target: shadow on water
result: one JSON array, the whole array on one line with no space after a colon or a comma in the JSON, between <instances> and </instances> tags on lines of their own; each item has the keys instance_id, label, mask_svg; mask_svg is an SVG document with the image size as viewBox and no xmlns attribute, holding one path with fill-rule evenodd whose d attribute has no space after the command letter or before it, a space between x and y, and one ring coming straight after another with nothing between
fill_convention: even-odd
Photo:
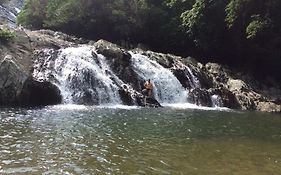
<instances>
[{"instance_id":1,"label":"shadow on water","mask_svg":"<svg viewBox=\"0 0 281 175\"><path fill-rule=\"evenodd\" d=\"M206 111L195 109L177 109L168 107L155 109L143 108L131 108L127 109L79 106L65 106L61 105L37 109L20 109L4 108L0 109L0 174L7 174L256 174L278 174L281 170L281 116L277 114L272 114L249 112L217 111Z\"/></svg>"}]
</instances>

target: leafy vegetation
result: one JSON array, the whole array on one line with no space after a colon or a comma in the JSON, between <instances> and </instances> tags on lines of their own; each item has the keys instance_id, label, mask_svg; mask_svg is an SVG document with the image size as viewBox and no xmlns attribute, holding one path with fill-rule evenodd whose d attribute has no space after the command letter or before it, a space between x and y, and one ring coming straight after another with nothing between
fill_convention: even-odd
<instances>
[{"instance_id":1,"label":"leafy vegetation","mask_svg":"<svg viewBox=\"0 0 281 175\"><path fill-rule=\"evenodd\" d=\"M91 39L97 39L101 38L128 46L134 45L135 46L139 43L144 44L153 50L164 52L170 52L185 56L189 55L201 58L205 58L200 61L213 61L225 63L236 66L244 65L250 67L263 74L266 70L270 74L278 74L281 63L281 1L279 0L164 0L52 0L26 0L24 8L18 18L18 23L34 29L45 28L57 30ZM263 71L259 70L262 65Z\"/></svg>"},{"instance_id":2,"label":"leafy vegetation","mask_svg":"<svg viewBox=\"0 0 281 175\"><path fill-rule=\"evenodd\" d=\"M5 28L1 29L0 30L0 43L5 43L9 41L15 37L15 34L7 29L3 29Z\"/></svg>"}]
</instances>

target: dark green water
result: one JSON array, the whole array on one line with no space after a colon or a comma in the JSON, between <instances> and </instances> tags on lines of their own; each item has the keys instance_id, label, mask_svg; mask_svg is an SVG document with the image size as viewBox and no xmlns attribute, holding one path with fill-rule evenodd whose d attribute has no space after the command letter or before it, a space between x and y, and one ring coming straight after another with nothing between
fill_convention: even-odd
<instances>
[{"instance_id":1,"label":"dark green water","mask_svg":"<svg viewBox=\"0 0 281 175\"><path fill-rule=\"evenodd\" d=\"M200 175L212 174L217 175L235 174L240 175L276 175L281 173L281 116L277 114L250 113L194 110L195 109L176 109L172 108L150 109L143 108L133 109L117 109L90 107L78 107L57 106L41 109L32 109L28 110L18 109L0 109L0 174L122 174L164 174L179 175L183 174Z\"/></svg>"}]
</instances>

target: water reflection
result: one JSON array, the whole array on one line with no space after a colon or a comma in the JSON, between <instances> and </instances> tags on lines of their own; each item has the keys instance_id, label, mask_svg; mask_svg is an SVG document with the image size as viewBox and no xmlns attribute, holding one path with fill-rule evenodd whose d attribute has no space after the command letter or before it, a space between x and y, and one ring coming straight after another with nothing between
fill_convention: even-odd
<instances>
[{"instance_id":1,"label":"water reflection","mask_svg":"<svg viewBox=\"0 0 281 175\"><path fill-rule=\"evenodd\" d=\"M275 115L256 113L246 113L211 111L202 111L198 110L165 108L159 109L133 108L127 109L75 106L55 106L41 109L1 109L0 126L0 174L246 174L278 174L281 169L281 127L280 129L281 119L279 115Z\"/></svg>"}]
</instances>

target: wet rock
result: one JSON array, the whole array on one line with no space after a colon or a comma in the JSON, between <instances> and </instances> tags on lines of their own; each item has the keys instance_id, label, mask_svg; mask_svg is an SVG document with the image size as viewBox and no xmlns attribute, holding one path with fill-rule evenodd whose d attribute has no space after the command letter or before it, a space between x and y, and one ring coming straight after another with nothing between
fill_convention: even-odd
<instances>
[{"instance_id":1,"label":"wet rock","mask_svg":"<svg viewBox=\"0 0 281 175\"><path fill-rule=\"evenodd\" d=\"M220 98L224 107L230 108L233 109L241 109L241 105L238 102L236 97L232 92L225 88L212 88L208 90L211 96L212 95L218 95Z\"/></svg>"},{"instance_id":2,"label":"wet rock","mask_svg":"<svg viewBox=\"0 0 281 175\"><path fill-rule=\"evenodd\" d=\"M161 107L160 103L154 98L152 97L148 97L146 98L146 102L145 106L148 107L155 107L153 108Z\"/></svg>"},{"instance_id":3,"label":"wet rock","mask_svg":"<svg viewBox=\"0 0 281 175\"><path fill-rule=\"evenodd\" d=\"M107 58L118 58L126 61L129 62L131 57L130 58L130 54L123 49L122 49L117 45L104 40L98 40L94 45L96 48L97 52L103 55Z\"/></svg>"},{"instance_id":4,"label":"wet rock","mask_svg":"<svg viewBox=\"0 0 281 175\"><path fill-rule=\"evenodd\" d=\"M124 105L128 105L130 106L137 105L134 103L134 99L132 98L132 94L128 91L124 89L120 89L122 90L119 90L119 94L122 101Z\"/></svg>"},{"instance_id":5,"label":"wet rock","mask_svg":"<svg viewBox=\"0 0 281 175\"><path fill-rule=\"evenodd\" d=\"M188 94L188 98L187 96L188 102L196 104L200 106L206 106L210 107L212 106L212 102L210 94L206 89L197 88L190 90L190 92Z\"/></svg>"},{"instance_id":6,"label":"wet rock","mask_svg":"<svg viewBox=\"0 0 281 175\"><path fill-rule=\"evenodd\" d=\"M40 106L51 105L60 104L62 101L62 97L60 93L60 91L56 86L49 82L42 82L36 81L31 78L28 78L25 82L22 89L21 93L19 97L19 104L22 106Z\"/></svg>"},{"instance_id":7,"label":"wet rock","mask_svg":"<svg viewBox=\"0 0 281 175\"><path fill-rule=\"evenodd\" d=\"M192 88L192 85L188 82L190 82L184 71L185 70L175 69L177 70L173 70L173 74L175 75L182 85L183 87L188 89Z\"/></svg>"}]
</instances>

